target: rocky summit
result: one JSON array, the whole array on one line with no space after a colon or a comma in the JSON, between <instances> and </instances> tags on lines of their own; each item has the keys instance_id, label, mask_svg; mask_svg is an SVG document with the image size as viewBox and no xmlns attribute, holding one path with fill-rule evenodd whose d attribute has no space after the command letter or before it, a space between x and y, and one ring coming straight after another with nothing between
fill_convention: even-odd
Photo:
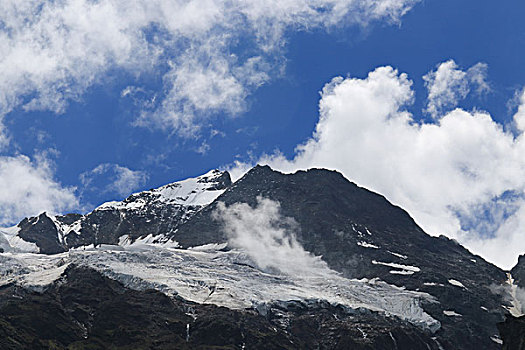
<instances>
[{"instance_id":1,"label":"rocky summit","mask_svg":"<svg viewBox=\"0 0 525 350\"><path fill-rule=\"evenodd\" d=\"M522 296L525 285L525 258L511 271L504 271L473 254L452 239L427 235L403 209L389 203L384 197L356 185L335 171L316 168L285 175L266 166L257 166L233 183L228 172L214 170L204 175L134 194L120 202L108 202L86 214L51 215L46 213L22 220L18 225L0 230L0 348L8 349L387 349L522 349L525 343Z\"/></svg>"}]
</instances>

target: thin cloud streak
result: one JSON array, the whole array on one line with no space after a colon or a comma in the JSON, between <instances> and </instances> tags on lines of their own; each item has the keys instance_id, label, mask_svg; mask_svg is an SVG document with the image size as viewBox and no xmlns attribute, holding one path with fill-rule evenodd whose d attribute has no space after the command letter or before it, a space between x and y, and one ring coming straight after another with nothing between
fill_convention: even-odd
<instances>
[{"instance_id":1,"label":"thin cloud streak","mask_svg":"<svg viewBox=\"0 0 525 350\"><path fill-rule=\"evenodd\" d=\"M330 29L338 26L357 25L366 26L378 20L396 23L418 0L316 0L265 0L235 1L201 0L174 1L166 0L99 0L31 1L5 0L0 3L0 116L21 106L26 110L48 110L64 114L70 101L80 100L90 87L103 81L105 76L116 70L127 72L138 77L142 74L155 72L163 75L164 88L148 101L144 101L136 124L175 130L182 135L191 136L202 122L218 111L235 116L246 110L245 98L255 89L265 83L283 68L282 49L286 42L286 30ZM234 50L242 39L244 49Z\"/></svg>"}]
</instances>

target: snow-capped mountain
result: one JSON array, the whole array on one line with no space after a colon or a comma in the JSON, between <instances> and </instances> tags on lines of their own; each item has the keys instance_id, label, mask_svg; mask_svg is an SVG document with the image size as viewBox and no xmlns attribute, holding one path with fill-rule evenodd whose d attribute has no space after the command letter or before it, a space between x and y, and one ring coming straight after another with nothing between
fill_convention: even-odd
<instances>
[{"instance_id":1,"label":"snow-capped mountain","mask_svg":"<svg viewBox=\"0 0 525 350\"><path fill-rule=\"evenodd\" d=\"M106 202L87 215L71 214L60 216L54 216L43 213L38 216L25 219L16 226L8 229L1 229L8 242L12 242L11 246L0 243L0 247L7 251L12 249L26 251L37 251L47 254L53 254L66 251L70 248L89 245L108 244L129 244L138 239L142 239L152 242L166 242L169 234L175 232L180 224L186 221L205 206L209 204L223 192L232 183L229 174L218 170L213 170L201 176L168 184L159 188L133 194L121 202Z\"/></svg>"},{"instance_id":2,"label":"snow-capped mountain","mask_svg":"<svg viewBox=\"0 0 525 350\"><path fill-rule=\"evenodd\" d=\"M211 347L277 349L331 348L380 349L499 349L502 345L497 326L510 311L517 316L522 313L512 275L474 255L453 240L426 235L404 210L391 204L383 197L353 184L337 172L319 169L283 174L264 166L257 166L232 185L229 173L215 170L202 176L131 195L123 201L105 203L87 215L50 216L44 213L3 231L5 239L1 240L0 293L9 303L0 304L0 330L6 335L0 342L1 348L32 348L51 343L58 348L114 345L118 348L205 348ZM97 305L114 300L108 307L123 315L106 322L107 311ZM152 317L123 312L130 304ZM52 331L44 332L41 327L25 326L52 321ZM51 303L52 307L41 314L35 313L37 306ZM118 295L130 295L132 299L123 299ZM68 337L59 331L68 328ZM145 323L136 325L134 317Z\"/></svg>"}]
</instances>

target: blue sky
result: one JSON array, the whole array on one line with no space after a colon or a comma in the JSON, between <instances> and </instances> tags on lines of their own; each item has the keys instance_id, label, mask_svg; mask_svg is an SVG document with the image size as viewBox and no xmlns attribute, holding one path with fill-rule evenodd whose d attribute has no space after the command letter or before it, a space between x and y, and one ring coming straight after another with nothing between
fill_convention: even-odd
<instances>
[{"instance_id":1,"label":"blue sky","mask_svg":"<svg viewBox=\"0 0 525 350\"><path fill-rule=\"evenodd\" d=\"M501 265L513 262L497 258L504 247L521 240L524 183L520 158L525 161L516 114L525 82L524 58L525 24L521 18L525 8L524 2L383 0L260 1L237 10L235 3L206 0L171 1L157 0L147 5L140 0L127 3L117 0L48 2L38 1L24 7L13 0L0 5L0 32L6 44L0 47L0 103L3 119L0 178L6 185L0 223L7 225L46 209L52 212L87 211L105 201L123 198L130 193L203 173L212 168L234 168L235 174L260 160L286 172L317 165L341 170L349 179L381 193L405 208L432 234L447 234ZM360 130L360 124L335 124L337 104L351 103L344 90L345 85L359 101L366 101L372 88L392 114L408 111L413 119L406 125L384 130L405 139L417 135L417 144L382 144L399 153L382 152L380 146L352 135L375 137L379 123ZM417 125L441 125L444 116L457 107L475 119L460 136L455 133L457 126L440 129L439 135L416 133ZM332 132L324 131L312 137L315 130L339 129L344 136L346 126L350 150L323 148ZM424 161L436 157L438 181L427 175ZM436 201L434 188L450 185L439 180L449 178L451 191ZM393 75L383 72L367 80L367 75L383 65L398 69ZM320 100L326 101L326 129L318 124ZM342 112L357 120L360 109L368 106L350 106ZM387 98L371 81L390 86ZM295 147L310 142L312 147L299 154ZM487 166L502 168L501 173L488 174ZM337 76L343 77L322 93L323 88ZM13 174L31 173L27 180L14 178ZM428 74L441 69L443 80L435 78ZM370 82L368 90L355 90L364 81ZM427 109L431 101L439 106L434 114ZM483 130L471 139L469 131L478 129ZM483 123L476 113L490 116ZM525 251L520 245L511 257ZM403 72L412 83L401 82ZM489 152L480 150L485 139ZM429 97L433 85L437 98ZM444 153L436 154L436 149L449 149ZM393 81L404 86L392 88ZM447 118L457 122L461 116Z\"/></svg>"}]
</instances>

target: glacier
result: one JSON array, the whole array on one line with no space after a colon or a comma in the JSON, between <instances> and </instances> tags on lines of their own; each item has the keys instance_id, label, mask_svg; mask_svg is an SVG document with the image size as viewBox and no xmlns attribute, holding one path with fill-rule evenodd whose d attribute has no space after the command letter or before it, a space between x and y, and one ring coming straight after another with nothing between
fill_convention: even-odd
<instances>
[{"instance_id":1,"label":"glacier","mask_svg":"<svg viewBox=\"0 0 525 350\"><path fill-rule=\"evenodd\" d=\"M348 279L335 272L325 274L315 273L309 276L293 276L280 273L269 273L258 269L246 254L237 249L225 250L225 245L210 245L188 249L181 249L170 246L138 242L126 246L108 245L79 247L64 253L52 255L7 252L0 254L0 285L15 284L38 291L44 290L46 286L60 279L66 267L70 265L90 267L130 288L139 290L156 289L170 296L177 296L193 302L222 306L234 309L257 308L271 303L287 301L324 300L334 305L340 305L355 310L367 310L401 318L421 328L435 332L441 324L425 312L420 305L421 301L436 302L431 295L394 286L378 279Z\"/></svg>"}]
</instances>

